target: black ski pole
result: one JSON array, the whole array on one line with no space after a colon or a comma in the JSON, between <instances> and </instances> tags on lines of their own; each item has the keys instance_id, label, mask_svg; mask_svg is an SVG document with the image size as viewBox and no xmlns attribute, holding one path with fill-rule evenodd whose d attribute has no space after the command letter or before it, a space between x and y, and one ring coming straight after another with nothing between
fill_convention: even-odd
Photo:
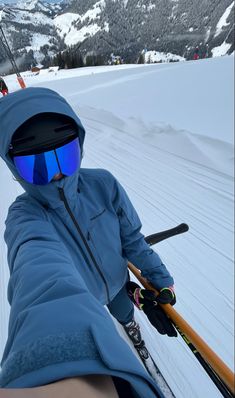
<instances>
[{"instance_id":1,"label":"black ski pole","mask_svg":"<svg viewBox=\"0 0 235 398\"><path fill-rule=\"evenodd\" d=\"M156 233L145 237L145 241L151 246L164 240L176 235L181 234L188 231L189 230L189 226L187 224L183 223L182 223L177 226L173 228Z\"/></svg>"},{"instance_id":2,"label":"black ski pole","mask_svg":"<svg viewBox=\"0 0 235 398\"><path fill-rule=\"evenodd\" d=\"M206 362L202 356L198 351L195 346L194 346L180 329L174 322L172 322L179 333L180 335L186 343L189 348L201 365L219 390L223 396L225 398L233 398L234 394L230 391L226 385L221 379L211 366Z\"/></svg>"}]
</instances>

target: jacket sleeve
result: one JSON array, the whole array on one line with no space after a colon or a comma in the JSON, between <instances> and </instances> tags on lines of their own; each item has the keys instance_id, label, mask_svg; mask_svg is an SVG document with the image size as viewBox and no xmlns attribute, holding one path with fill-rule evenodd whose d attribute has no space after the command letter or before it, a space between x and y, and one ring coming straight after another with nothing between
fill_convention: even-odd
<instances>
[{"instance_id":1,"label":"jacket sleeve","mask_svg":"<svg viewBox=\"0 0 235 398\"><path fill-rule=\"evenodd\" d=\"M115 179L113 194L113 204L116 212L119 218L121 240L122 242L123 252L127 259L140 269L142 276L149 280L158 290L164 287L172 286L175 282L166 267L162 262L158 254L151 249L145 241L143 235L140 231L142 226L141 222L135 209L128 197L125 191L119 182Z\"/></svg>"},{"instance_id":2,"label":"jacket sleeve","mask_svg":"<svg viewBox=\"0 0 235 398\"><path fill-rule=\"evenodd\" d=\"M137 395L152 398L157 396L163 397L157 385L147 374L128 346L120 336L110 316L106 310L87 289L84 282L74 265L62 241L58 238L53 226L48 220L43 208L17 199L9 210L6 224L5 239L7 244L10 275L8 296L11 307L8 338L4 353L0 375L0 386L6 388L23 388L43 385L66 378L89 374L106 374L124 378L130 382Z\"/></svg>"},{"instance_id":3,"label":"jacket sleeve","mask_svg":"<svg viewBox=\"0 0 235 398\"><path fill-rule=\"evenodd\" d=\"M35 380L37 373L48 366L57 366L61 376L65 377L70 368L64 364L71 362L75 364L76 360L97 358L97 349L90 332L91 326L100 321L94 317L98 314L103 323L108 322L103 307L94 301L93 296L89 293L83 280L74 265L68 252L56 233L52 225L47 219L43 208L24 203L20 198L10 207L6 222L5 239L8 250L8 260L10 271L10 278L8 286L8 300L11 306L7 343L5 347L2 363L2 371L0 375L0 385L7 386L15 380L24 380L28 374ZM45 383L46 374L37 385ZM25 385L19 381L18 387Z\"/></svg>"}]
</instances>

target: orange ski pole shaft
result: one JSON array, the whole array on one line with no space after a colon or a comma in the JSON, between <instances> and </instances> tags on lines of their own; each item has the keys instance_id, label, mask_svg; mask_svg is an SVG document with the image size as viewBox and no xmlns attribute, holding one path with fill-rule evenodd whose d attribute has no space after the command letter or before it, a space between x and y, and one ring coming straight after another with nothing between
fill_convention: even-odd
<instances>
[{"instance_id":1,"label":"orange ski pole shaft","mask_svg":"<svg viewBox=\"0 0 235 398\"><path fill-rule=\"evenodd\" d=\"M207 344L192 328L173 307L169 304L160 304L166 313L175 325L196 348L201 355L203 359L207 362L227 387L233 394L235 393L234 382L234 374L229 368L218 356ZM144 287L144 288L152 290L157 294L158 294L157 290L144 278L141 275L140 271L132 264L128 262L128 267Z\"/></svg>"},{"instance_id":2,"label":"orange ski pole shaft","mask_svg":"<svg viewBox=\"0 0 235 398\"><path fill-rule=\"evenodd\" d=\"M17 74L17 79L19 84L22 89L25 89L26 87L24 80L21 75Z\"/></svg>"}]
</instances>

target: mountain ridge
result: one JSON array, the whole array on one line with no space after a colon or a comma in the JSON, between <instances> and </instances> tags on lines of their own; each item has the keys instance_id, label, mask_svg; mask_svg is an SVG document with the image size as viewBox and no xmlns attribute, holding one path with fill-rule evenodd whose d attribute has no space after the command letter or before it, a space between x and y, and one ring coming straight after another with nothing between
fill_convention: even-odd
<instances>
[{"instance_id":1,"label":"mountain ridge","mask_svg":"<svg viewBox=\"0 0 235 398\"><path fill-rule=\"evenodd\" d=\"M200 57L213 56L213 48L218 48L225 44L224 53L230 53L234 51L233 34L233 20L234 6L231 0L216 1L212 0L176 0L98 0L70 0L54 3L42 0L20 0L14 4L0 5L0 22L16 59L23 59L25 64L31 64L37 62L46 63L50 57L72 45L78 47L83 56L93 53L100 54L107 60L111 53L119 55L127 62L136 62L139 54L145 49L171 53L179 55L187 59L192 59L195 47L199 47ZM0 68L3 69L7 59L0 44Z\"/></svg>"}]
</instances>

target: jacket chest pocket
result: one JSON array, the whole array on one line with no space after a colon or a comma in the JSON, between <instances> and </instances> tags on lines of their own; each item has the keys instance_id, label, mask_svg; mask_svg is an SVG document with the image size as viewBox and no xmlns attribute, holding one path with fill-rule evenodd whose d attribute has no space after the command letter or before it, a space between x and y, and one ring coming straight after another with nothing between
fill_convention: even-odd
<instances>
[{"instance_id":1,"label":"jacket chest pocket","mask_svg":"<svg viewBox=\"0 0 235 398\"><path fill-rule=\"evenodd\" d=\"M120 255L121 253L120 227L119 222L117 215L105 209L100 209L95 215L91 217L87 232L87 239L94 250L99 260L103 263L107 261L109 255L109 261L113 261L110 257L112 253L119 252Z\"/></svg>"}]
</instances>

